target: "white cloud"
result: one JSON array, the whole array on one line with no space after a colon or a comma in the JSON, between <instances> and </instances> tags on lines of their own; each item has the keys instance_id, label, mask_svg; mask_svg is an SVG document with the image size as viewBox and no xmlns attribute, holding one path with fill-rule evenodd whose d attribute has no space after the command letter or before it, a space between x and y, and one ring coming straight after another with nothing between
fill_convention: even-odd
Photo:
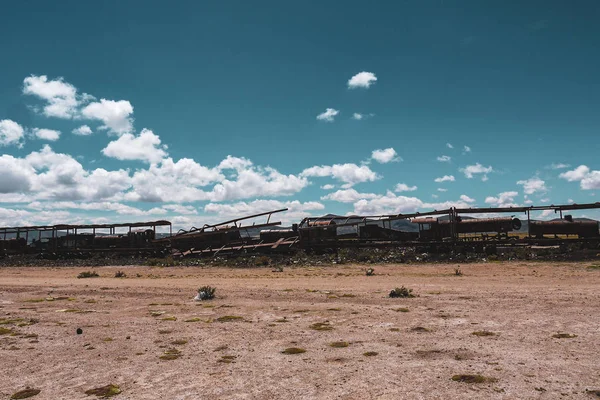
<instances>
[{"instance_id":1,"label":"white cloud","mask_svg":"<svg viewBox=\"0 0 600 400\"><path fill-rule=\"evenodd\" d=\"M339 110L336 110L332 108L327 108L326 111L320 114L315 119L320 120L328 122L333 122L335 117L339 114Z\"/></svg>"},{"instance_id":2,"label":"white cloud","mask_svg":"<svg viewBox=\"0 0 600 400\"><path fill-rule=\"evenodd\" d=\"M450 143L446 143L446 145L449 149L453 149L455 147Z\"/></svg>"},{"instance_id":3,"label":"white cloud","mask_svg":"<svg viewBox=\"0 0 600 400\"><path fill-rule=\"evenodd\" d=\"M465 145L463 148L463 153L469 153L471 152L471 148L470 147Z\"/></svg>"},{"instance_id":4,"label":"white cloud","mask_svg":"<svg viewBox=\"0 0 600 400\"><path fill-rule=\"evenodd\" d=\"M364 115L359 113L354 113L352 117L352 119L358 120L362 120L364 117Z\"/></svg>"},{"instance_id":5,"label":"white cloud","mask_svg":"<svg viewBox=\"0 0 600 400\"><path fill-rule=\"evenodd\" d=\"M416 197L398 196L393 193L388 191L386 195L377 197L369 200L365 199L361 199L354 203L354 209L353 213L359 215L376 215L387 214L412 213L417 211L446 209L452 207L468 207L468 204L463 201L452 201L432 203L423 201Z\"/></svg>"},{"instance_id":6,"label":"white cloud","mask_svg":"<svg viewBox=\"0 0 600 400\"><path fill-rule=\"evenodd\" d=\"M372 159L373 159L380 163L399 162L403 159L397 155L396 151L392 148L387 148L385 149L377 149L372 152Z\"/></svg>"},{"instance_id":7,"label":"white cloud","mask_svg":"<svg viewBox=\"0 0 600 400\"><path fill-rule=\"evenodd\" d=\"M571 166L570 164L560 163L553 163L545 168L550 169L555 169L553 170L569 168Z\"/></svg>"},{"instance_id":8,"label":"white cloud","mask_svg":"<svg viewBox=\"0 0 600 400\"><path fill-rule=\"evenodd\" d=\"M353 76L348 82L348 87L352 89L357 88L368 88L378 80L374 73L368 72L363 71Z\"/></svg>"},{"instance_id":9,"label":"white cloud","mask_svg":"<svg viewBox=\"0 0 600 400\"><path fill-rule=\"evenodd\" d=\"M306 169L299 175L302 177L325 177L330 176L345 183L342 187L348 188L358 183L378 180L380 177L366 165L359 166L355 164L347 163L345 164L335 164L331 166L314 166Z\"/></svg>"},{"instance_id":10,"label":"white cloud","mask_svg":"<svg viewBox=\"0 0 600 400\"><path fill-rule=\"evenodd\" d=\"M514 197L518 196L518 192L514 191L505 192L501 193L496 196L490 196L486 197L485 202L486 204L490 204L496 207L519 207L519 204L514 203Z\"/></svg>"},{"instance_id":11,"label":"white cloud","mask_svg":"<svg viewBox=\"0 0 600 400\"><path fill-rule=\"evenodd\" d=\"M0 171L2 171L0 178L0 193L5 193L28 192L32 184L32 179L35 174L35 170L22 159L19 159L7 154L0 155Z\"/></svg>"},{"instance_id":12,"label":"white cloud","mask_svg":"<svg viewBox=\"0 0 600 400\"><path fill-rule=\"evenodd\" d=\"M562 173L559 176L560 178L565 179L570 182L576 181L580 181L580 185L581 189L586 190L591 190L600 189L600 170L590 170L590 168L585 165L579 165L576 169Z\"/></svg>"},{"instance_id":13,"label":"white cloud","mask_svg":"<svg viewBox=\"0 0 600 400\"><path fill-rule=\"evenodd\" d=\"M159 136L154 134L151 130L143 129L138 137L128 133L124 134L116 140L110 142L101 152L106 156L122 160L139 160L154 164L160 162L167 154L161 143Z\"/></svg>"},{"instance_id":14,"label":"white cloud","mask_svg":"<svg viewBox=\"0 0 600 400\"><path fill-rule=\"evenodd\" d=\"M322 186L321 185L321 189L326 190L330 190L335 188L335 185L330 184L326 184Z\"/></svg>"},{"instance_id":15,"label":"white cloud","mask_svg":"<svg viewBox=\"0 0 600 400\"><path fill-rule=\"evenodd\" d=\"M5 120L0 120L0 146L19 145L21 140L24 136L24 130L22 126L15 122L6 118Z\"/></svg>"},{"instance_id":16,"label":"white cloud","mask_svg":"<svg viewBox=\"0 0 600 400\"><path fill-rule=\"evenodd\" d=\"M77 113L77 109L81 102L77 97L77 89L72 85L66 82L60 77L54 80L48 80L46 75L37 76L33 75L24 79L23 93L29 95L34 95L48 102L43 111L44 115L48 117L55 117L69 119L74 117Z\"/></svg>"},{"instance_id":17,"label":"white cloud","mask_svg":"<svg viewBox=\"0 0 600 400\"><path fill-rule=\"evenodd\" d=\"M242 171L252 166L253 165L252 161L242 157L236 157L228 155L225 159L221 161L217 167L218 170L222 170L231 169L238 171Z\"/></svg>"},{"instance_id":18,"label":"white cloud","mask_svg":"<svg viewBox=\"0 0 600 400\"><path fill-rule=\"evenodd\" d=\"M524 193L528 195L533 194L537 192L541 192L543 193L548 191L545 185L545 181L540 179L539 177L533 177L527 180L520 180L516 182L518 185L522 185Z\"/></svg>"},{"instance_id":19,"label":"white cloud","mask_svg":"<svg viewBox=\"0 0 600 400\"><path fill-rule=\"evenodd\" d=\"M72 132L73 134L83 136L87 136L92 134L92 131L90 127L86 125L84 125L72 130Z\"/></svg>"},{"instance_id":20,"label":"white cloud","mask_svg":"<svg viewBox=\"0 0 600 400\"><path fill-rule=\"evenodd\" d=\"M450 156L442 155L443 156L438 156L437 159L438 161L443 162L449 162L451 161L451 157Z\"/></svg>"},{"instance_id":21,"label":"white cloud","mask_svg":"<svg viewBox=\"0 0 600 400\"><path fill-rule=\"evenodd\" d=\"M437 188L437 191L442 192L447 192L448 189L442 188Z\"/></svg>"},{"instance_id":22,"label":"white cloud","mask_svg":"<svg viewBox=\"0 0 600 400\"><path fill-rule=\"evenodd\" d=\"M417 190L417 186L408 186L408 185L404 183L401 183L397 184L394 190L396 192L403 192L408 191L408 192Z\"/></svg>"},{"instance_id":23,"label":"white cloud","mask_svg":"<svg viewBox=\"0 0 600 400\"><path fill-rule=\"evenodd\" d=\"M460 196L460 199L466 203L474 203L475 201L475 199L473 199L468 196L463 194L463 195Z\"/></svg>"},{"instance_id":24,"label":"white cloud","mask_svg":"<svg viewBox=\"0 0 600 400\"><path fill-rule=\"evenodd\" d=\"M438 183L445 182L453 182L455 181L455 177L452 175L444 175L446 176L436 178L435 177L434 182Z\"/></svg>"},{"instance_id":25,"label":"white cloud","mask_svg":"<svg viewBox=\"0 0 600 400\"><path fill-rule=\"evenodd\" d=\"M320 211L325 209L323 204L316 202L302 202L295 200L286 202L275 200L257 200L250 202L241 202L229 204L225 204L209 203L203 208L206 213L218 214L220 220L228 219L235 217L260 213L270 211L277 209L288 208L287 212L275 214L271 217L271 221L277 221L281 220L284 223L290 223L297 222L303 218L312 215L314 211ZM256 222L264 222L266 218L262 217L255 221L245 221L246 225Z\"/></svg>"},{"instance_id":26,"label":"white cloud","mask_svg":"<svg viewBox=\"0 0 600 400\"><path fill-rule=\"evenodd\" d=\"M381 196L376 194L370 193L360 193L353 189L346 189L342 190L339 190L335 192L327 194L326 196L321 197L321 200L328 200L340 202L345 203L352 203L357 201L361 199L371 199L380 197Z\"/></svg>"},{"instance_id":27,"label":"white cloud","mask_svg":"<svg viewBox=\"0 0 600 400\"><path fill-rule=\"evenodd\" d=\"M548 219L548 217L552 216L553 213L554 215L554 210L543 210L538 216L537 218L542 219Z\"/></svg>"},{"instance_id":28,"label":"white cloud","mask_svg":"<svg viewBox=\"0 0 600 400\"><path fill-rule=\"evenodd\" d=\"M32 134L38 138L43 140L54 141L58 140L60 136L61 132L56 130L46 129L35 128L33 129L32 130Z\"/></svg>"},{"instance_id":29,"label":"white cloud","mask_svg":"<svg viewBox=\"0 0 600 400\"><path fill-rule=\"evenodd\" d=\"M477 174L482 174L482 181L486 181L488 179L487 174L493 172L493 168L491 166L485 167L479 163L474 164L476 165L469 165L463 168L460 168L459 171L463 172L465 176L469 179L473 178Z\"/></svg>"},{"instance_id":30,"label":"white cloud","mask_svg":"<svg viewBox=\"0 0 600 400\"><path fill-rule=\"evenodd\" d=\"M133 112L133 107L129 101L125 100L115 101L111 100L101 99L100 102L94 102L87 105L81 112L84 117L89 119L100 120L105 124L99 128L109 130L109 132L119 135L123 135L131 132L133 128L133 120L131 116Z\"/></svg>"}]
</instances>

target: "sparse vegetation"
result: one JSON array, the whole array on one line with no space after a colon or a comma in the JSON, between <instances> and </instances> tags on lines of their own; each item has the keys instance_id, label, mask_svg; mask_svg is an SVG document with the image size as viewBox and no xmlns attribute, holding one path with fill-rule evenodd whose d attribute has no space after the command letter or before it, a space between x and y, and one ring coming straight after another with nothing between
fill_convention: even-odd
<instances>
[{"instance_id":1,"label":"sparse vegetation","mask_svg":"<svg viewBox=\"0 0 600 400\"><path fill-rule=\"evenodd\" d=\"M335 342L329 343L329 346L335 348L344 348L349 346L349 343L344 341L337 341L339 342Z\"/></svg>"},{"instance_id":2,"label":"sparse vegetation","mask_svg":"<svg viewBox=\"0 0 600 400\"><path fill-rule=\"evenodd\" d=\"M173 348L165 351L164 354L159 357L162 360L174 360L180 357L181 356L181 352L178 350L174 348Z\"/></svg>"},{"instance_id":3,"label":"sparse vegetation","mask_svg":"<svg viewBox=\"0 0 600 400\"><path fill-rule=\"evenodd\" d=\"M272 272L283 272L283 267L279 266L278 266L274 268L273 267Z\"/></svg>"},{"instance_id":4,"label":"sparse vegetation","mask_svg":"<svg viewBox=\"0 0 600 400\"><path fill-rule=\"evenodd\" d=\"M369 351L362 354L367 357L377 356L379 352Z\"/></svg>"},{"instance_id":5,"label":"sparse vegetation","mask_svg":"<svg viewBox=\"0 0 600 400\"><path fill-rule=\"evenodd\" d=\"M121 271L117 271L115 274L115 278L125 278L127 276L125 272Z\"/></svg>"},{"instance_id":6,"label":"sparse vegetation","mask_svg":"<svg viewBox=\"0 0 600 400\"><path fill-rule=\"evenodd\" d=\"M462 276L463 274L460 268L460 266L457 266L454 271L454 275L457 276Z\"/></svg>"},{"instance_id":7,"label":"sparse vegetation","mask_svg":"<svg viewBox=\"0 0 600 400\"><path fill-rule=\"evenodd\" d=\"M375 270L372 268L367 268L365 272L366 276L371 276L375 275Z\"/></svg>"},{"instance_id":8,"label":"sparse vegetation","mask_svg":"<svg viewBox=\"0 0 600 400\"><path fill-rule=\"evenodd\" d=\"M162 318L163 321L175 321L178 319L174 316L170 316Z\"/></svg>"},{"instance_id":9,"label":"sparse vegetation","mask_svg":"<svg viewBox=\"0 0 600 400\"><path fill-rule=\"evenodd\" d=\"M85 271L80 273L79 273L77 277L78 279L87 278L94 278L99 277L99 274L94 271Z\"/></svg>"},{"instance_id":10,"label":"sparse vegetation","mask_svg":"<svg viewBox=\"0 0 600 400\"><path fill-rule=\"evenodd\" d=\"M565 338L574 338L578 336L574 334L564 333L556 333L558 334L554 334L553 337L556 338L562 339Z\"/></svg>"},{"instance_id":11,"label":"sparse vegetation","mask_svg":"<svg viewBox=\"0 0 600 400\"><path fill-rule=\"evenodd\" d=\"M214 299L215 295L216 289L215 287L207 286L203 286L198 289L198 293L196 299L201 300L210 300Z\"/></svg>"},{"instance_id":12,"label":"sparse vegetation","mask_svg":"<svg viewBox=\"0 0 600 400\"><path fill-rule=\"evenodd\" d=\"M426 328L421 326L418 326L411 329L411 330L415 332L431 332L431 329Z\"/></svg>"},{"instance_id":13,"label":"sparse vegetation","mask_svg":"<svg viewBox=\"0 0 600 400\"><path fill-rule=\"evenodd\" d=\"M593 270L600 270L600 264L596 264L598 265L591 265L587 267L588 269Z\"/></svg>"},{"instance_id":14,"label":"sparse vegetation","mask_svg":"<svg viewBox=\"0 0 600 400\"><path fill-rule=\"evenodd\" d=\"M112 384L110 384L105 386L97 388L87 390L85 393L87 395L95 395L99 397L106 398L111 397L117 395L121 393L119 386Z\"/></svg>"},{"instance_id":15,"label":"sparse vegetation","mask_svg":"<svg viewBox=\"0 0 600 400\"><path fill-rule=\"evenodd\" d=\"M255 259L255 265L258 266L267 266L271 263L271 259L267 256L263 256L260 256Z\"/></svg>"},{"instance_id":16,"label":"sparse vegetation","mask_svg":"<svg viewBox=\"0 0 600 400\"><path fill-rule=\"evenodd\" d=\"M301 354L306 352L306 350L302 348L292 347L291 348L287 348L280 353L285 354L291 355L295 354Z\"/></svg>"},{"instance_id":17,"label":"sparse vegetation","mask_svg":"<svg viewBox=\"0 0 600 400\"><path fill-rule=\"evenodd\" d=\"M243 317L239 316L233 316L229 315L227 316L223 316L216 319L219 322L227 322L238 321L243 320Z\"/></svg>"},{"instance_id":18,"label":"sparse vegetation","mask_svg":"<svg viewBox=\"0 0 600 400\"><path fill-rule=\"evenodd\" d=\"M41 390L37 389L29 388L24 389L13 394L10 398L12 400L29 398L35 396L41 392Z\"/></svg>"},{"instance_id":19,"label":"sparse vegetation","mask_svg":"<svg viewBox=\"0 0 600 400\"><path fill-rule=\"evenodd\" d=\"M171 342L172 345L184 345L188 343L188 341L184 339L178 339Z\"/></svg>"},{"instance_id":20,"label":"sparse vegetation","mask_svg":"<svg viewBox=\"0 0 600 400\"><path fill-rule=\"evenodd\" d=\"M405 312L409 312L409 309L407 308L395 308L397 309L393 309L393 311L407 313Z\"/></svg>"},{"instance_id":21,"label":"sparse vegetation","mask_svg":"<svg viewBox=\"0 0 600 400\"><path fill-rule=\"evenodd\" d=\"M326 322L313 323L315 324L310 325L310 328L314 330L321 331L328 331L333 329L333 328L328 321L324 321Z\"/></svg>"},{"instance_id":22,"label":"sparse vegetation","mask_svg":"<svg viewBox=\"0 0 600 400\"><path fill-rule=\"evenodd\" d=\"M396 288L390 291L389 296L391 298L407 298L416 297L412 294L413 290L409 289L403 286L399 288Z\"/></svg>"},{"instance_id":23,"label":"sparse vegetation","mask_svg":"<svg viewBox=\"0 0 600 400\"><path fill-rule=\"evenodd\" d=\"M484 330L480 331L471 332L473 333L471 334L477 336L481 337L494 336L496 335L496 333Z\"/></svg>"},{"instance_id":24,"label":"sparse vegetation","mask_svg":"<svg viewBox=\"0 0 600 400\"><path fill-rule=\"evenodd\" d=\"M170 267L174 266L178 264L173 258L172 256L167 256L169 257L161 258L150 258L146 261L146 265L148 266L155 267Z\"/></svg>"},{"instance_id":25,"label":"sparse vegetation","mask_svg":"<svg viewBox=\"0 0 600 400\"><path fill-rule=\"evenodd\" d=\"M481 376L483 375L471 374L458 374L460 375L455 375L451 378L453 381L460 382L475 384L476 383L492 383L497 381L497 379L496 378Z\"/></svg>"},{"instance_id":26,"label":"sparse vegetation","mask_svg":"<svg viewBox=\"0 0 600 400\"><path fill-rule=\"evenodd\" d=\"M238 357L231 355L225 355L220 357L222 358L218 360L218 362L223 363L231 363L235 362L234 360Z\"/></svg>"}]
</instances>

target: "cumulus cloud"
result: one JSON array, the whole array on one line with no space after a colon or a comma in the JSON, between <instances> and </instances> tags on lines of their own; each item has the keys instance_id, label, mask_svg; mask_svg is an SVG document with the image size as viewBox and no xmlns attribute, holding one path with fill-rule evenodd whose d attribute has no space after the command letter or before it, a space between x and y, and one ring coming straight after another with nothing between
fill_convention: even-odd
<instances>
[{"instance_id":1,"label":"cumulus cloud","mask_svg":"<svg viewBox=\"0 0 600 400\"><path fill-rule=\"evenodd\" d=\"M321 189L326 190L330 190L335 188L335 185L330 184L326 184L322 186L321 185Z\"/></svg>"},{"instance_id":2,"label":"cumulus cloud","mask_svg":"<svg viewBox=\"0 0 600 400\"><path fill-rule=\"evenodd\" d=\"M446 155L442 155L437 157L437 161L442 162L449 162L451 161L451 157Z\"/></svg>"},{"instance_id":3,"label":"cumulus cloud","mask_svg":"<svg viewBox=\"0 0 600 400\"><path fill-rule=\"evenodd\" d=\"M61 132L56 130L46 129L35 128L33 129L32 130L32 134L36 137L43 140L51 141L55 141L59 139Z\"/></svg>"},{"instance_id":4,"label":"cumulus cloud","mask_svg":"<svg viewBox=\"0 0 600 400\"><path fill-rule=\"evenodd\" d=\"M479 163L474 164L476 165L469 165L463 168L460 168L459 171L464 173L466 178L471 179L476 175L481 175L481 181L487 181L488 179L487 174L493 172L493 166L485 167Z\"/></svg>"},{"instance_id":5,"label":"cumulus cloud","mask_svg":"<svg viewBox=\"0 0 600 400\"><path fill-rule=\"evenodd\" d=\"M370 193L360 193L354 189L345 189L343 190L339 190L322 197L321 196L321 200L330 200L345 203L352 203L357 201L361 199L371 199L376 198L381 196L376 194Z\"/></svg>"},{"instance_id":6,"label":"cumulus cloud","mask_svg":"<svg viewBox=\"0 0 600 400\"><path fill-rule=\"evenodd\" d=\"M449 149L453 149L455 147L450 143L446 143L446 145Z\"/></svg>"},{"instance_id":7,"label":"cumulus cloud","mask_svg":"<svg viewBox=\"0 0 600 400\"><path fill-rule=\"evenodd\" d=\"M92 134L92 130L89 126L85 125L84 125L72 130L72 133L76 135L84 136L88 136Z\"/></svg>"},{"instance_id":8,"label":"cumulus cloud","mask_svg":"<svg viewBox=\"0 0 600 400\"><path fill-rule=\"evenodd\" d=\"M561 178L566 180L570 182L576 181L580 181L580 185L581 189L586 190L591 190L600 189L600 170L590 170L590 168L585 165L579 165L576 169L562 173L558 176Z\"/></svg>"},{"instance_id":9,"label":"cumulus cloud","mask_svg":"<svg viewBox=\"0 0 600 400\"><path fill-rule=\"evenodd\" d=\"M364 117L364 115L359 113L353 113L352 119L358 120L362 120Z\"/></svg>"},{"instance_id":10,"label":"cumulus cloud","mask_svg":"<svg viewBox=\"0 0 600 400\"><path fill-rule=\"evenodd\" d=\"M313 166L302 171L300 175L302 177L331 177L345 183L342 187L348 188L358 183L374 181L380 178L379 176L366 165L359 166L352 163L348 163L344 164L336 164L329 166Z\"/></svg>"},{"instance_id":11,"label":"cumulus cloud","mask_svg":"<svg viewBox=\"0 0 600 400\"><path fill-rule=\"evenodd\" d=\"M0 178L0 193L7 193L26 192L30 189L32 182L32 178L36 171L26 162L22 159L19 159L7 154L0 155L0 171L2 171Z\"/></svg>"},{"instance_id":12,"label":"cumulus cloud","mask_svg":"<svg viewBox=\"0 0 600 400\"><path fill-rule=\"evenodd\" d=\"M133 128L133 120L131 116L133 112L133 107L129 101L125 100L114 101L112 100L101 99L100 102L94 102L89 104L84 108L82 109L81 113L85 118L98 120L102 121L104 125L101 126L100 129L105 129L112 133L119 135L123 135L131 132Z\"/></svg>"},{"instance_id":13,"label":"cumulus cloud","mask_svg":"<svg viewBox=\"0 0 600 400\"><path fill-rule=\"evenodd\" d=\"M339 113L339 110L336 110L332 108L327 108L326 111L320 114L315 119L320 120L328 122L333 122L335 118Z\"/></svg>"},{"instance_id":14,"label":"cumulus cloud","mask_svg":"<svg viewBox=\"0 0 600 400\"><path fill-rule=\"evenodd\" d=\"M475 201L475 200L464 194L460 196L460 199L466 203L474 203Z\"/></svg>"},{"instance_id":15,"label":"cumulus cloud","mask_svg":"<svg viewBox=\"0 0 600 400\"><path fill-rule=\"evenodd\" d=\"M519 207L520 205L515 203L514 200L515 197L518 196L518 192L514 191L510 191L501 193L496 196L490 196L486 197L485 202L486 204L490 204L496 207Z\"/></svg>"},{"instance_id":16,"label":"cumulus cloud","mask_svg":"<svg viewBox=\"0 0 600 400\"><path fill-rule=\"evenodd\" d=\"M400 183L398 184L397 184L394 190L396 192L404 192L408 191L408 192L417 190L417 186L410 186L404 183Z\"/></svg>"},{"instance_id":17,"label":"cumulus cloud","mask_svg":"<svg viewBox=\"0 0 600 400\"><path fill-rule=\"evenodd\" d=\"M465 145L463 148L463 153L469 153L471 152L471 148L470 147Z\"/></svg>"},{"instance_id":18,"label":"cumulus cloud","mask_svg":"<svg viewBox=\"0 0 600 400\"><path fill-rule=\"evenodd\" d=\"M447 192L448 189L444 188L437 188L437 191L442 192Z\"/></svg>"},{"instance_id":19,"label":"cumulus cloud","mask_svg":"<svg viewBox=\"0 0 600 400\"><path fill-rule=\"evenodd\" d=\"M6 118L5 120L0 120L0 146L16 145L20 144L21 140L24 136L24 130L22 126L15 122Z\"/></svg>"},{"instance_id":20,"label":"cumulus cloud","mask_svg":"<svg viewBox=\"0 0 600 400\"><path fill-rule=\"evenodd\" d=\"M547 191L547 187L545 185L545 181L540 179L539 177L533 177L526 180L520 180L516 182L518 185L522 185L524 193L528 195L533 194L537 192L541 192L543 193Z\"/></svg>"},{"instance_id":21,"label":"cumulus cloud","mask_svg":"<svg viewBox=\"0 0 600 400\"><path fill-rule=\"evenodd\" d=\"M348 83L348 87L352 89L359 88L368 88L378 80L374 73L368 72L363 71L355 75L349 79Z\"/></svg>"},{"instance_id":22,"label":"cumulus cloud","mask_svg":"<svg viewBox=\"0 0 600 400\"><path fill-rule=\"evenodd\" d=\"M434 182L438 183L447 182L453 182L455 181L455 177L452 175L444 175L443 177L439 177L434 179Z\"/></svg>"},{"instance_id":23,"label":"cumulus cloud","mask_svg":"<svg viewBox=\"0 0 600 400\"><path fill-rule=\"evenodd\" d=\"M122 160L139 160L151 163L159 163L167 154L161 143L159 136L154 134L151 130L143 129L137 137L129 133L124 134L116 140L110 142L102 151L105 156Z\"/></svg>"},{"instance_id":24,"label":"cumulus cloud","mask_svg":"<svg viewBox=\"0 0 600 400\"><path fill-rule=\"evenodd\" d=\"M385 149L377 149L372 152L372 159L380 163L398 162L402 161L402 157L401 159L393 148L387 148Z\"/></svg>"},{"instance_id":25,"label":"cumulus cloud","mask_svg":"<svg viewBox=\"0 0 600 400\"><path fill-rule=\"evenodd\" d=\"M320 211L325 209L324 205L318 202L301 202L296 200L292 201L264 200L256 200L251 202L240 202L228 204L212 203L207 204L203 209L206 213L219 215L220 220L247 215L265 212L277 209L288 208L287 212L280 214L275 214L270 220L281 220L285 223L297 222L303 218L312 215L314 211ZM247 221L246 224L252 223L254 221Z\"/></svg>"},{"instance_id":26,"label":"cumulus cloud","mask_svg":"<svg viewBox=\"0 0 600 400\"><path fill-rule=\"evenodd\" d=\"M432 203L430 202L425 202L418 198L414 197L400 196L388 191L385 195L370 199L361 199L354 203L354 214L361 215L400 214L398 213L412 213L417 211L421 211L429 209L436 210L446 209L452 207L459 207L464 208L469 206L463 201L452 201Z\"/></svg>"},{"instance_id":27,"label":"cumulus cloud","mask_svg":"<svg viewBox=\"0 0 600 400\"><path fill-rule=\"evenodd\" d=\"M34 95L44 100L48 103L43 110L43 114L48 117L55 117L67 119L73 118L77 114L77 110L81 102L77 95L77 89L72 85L66 82L60 77L54 80L49 80L46 75L37 76L33 75L24 79L23 93L29 95Z\"/></svg>"}]
</instances>

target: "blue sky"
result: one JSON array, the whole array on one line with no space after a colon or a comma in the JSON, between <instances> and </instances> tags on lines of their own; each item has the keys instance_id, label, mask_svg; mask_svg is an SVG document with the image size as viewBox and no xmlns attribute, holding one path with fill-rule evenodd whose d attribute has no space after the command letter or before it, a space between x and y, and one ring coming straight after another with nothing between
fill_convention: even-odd
<instances>
[{"instance_id":1,"label":"blue sky","mask_svg":"<svg viewBox=\"0 0 600 400\"><path fill-rule=\"evenodd\" d=\"M3 5L0 44L3 56L0 70L0 225L171 219L181 227L281 206L290 206L289 220L326 213L396 213L468 204L477 206L596 202L600 186L599 146L600 102L599 2L581 0L575 7L564 1L488 1L319 2L243 1L198 2L104 1L97 4L76 1L34 2ZM84 135L72 133L82 126Z\"/></svg>"}]
</instances>

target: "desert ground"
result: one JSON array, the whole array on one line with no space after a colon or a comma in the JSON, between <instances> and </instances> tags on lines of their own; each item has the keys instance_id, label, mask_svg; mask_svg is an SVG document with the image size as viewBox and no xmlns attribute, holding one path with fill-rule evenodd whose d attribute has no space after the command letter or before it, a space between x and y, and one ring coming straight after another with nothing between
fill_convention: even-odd
<instances>
[{"instance_id":1,"label":"desert ground","mask_svg":"<svg viewBox=\"0 0 600 400\"><path fill-rule=\"evenodd\" d=\"M28 387L41 391L33 399L93 399L85 391L114 383L121 392L114 399L521 399L596 398L600 385L600 269L589 263L512 262L461 265L462 277L455 274L456 264L419 264L374 266L375 276L365 276L365 265L340 265L284 268L283 273L266 268L237 269L185 267L97 267L98 278L76 279L87 268L0 268L0 400ZM198 287L205 285L217 287L215 300L193 301ZM414 298L388 298L389 290L402 286L413 289ZM451 380L459 374L481 375L476 383ZM282 354L288 347L306 350L298 354ZM114 278L118 269L126 273L126 278Z\"/></svg>"}]
</instances>

